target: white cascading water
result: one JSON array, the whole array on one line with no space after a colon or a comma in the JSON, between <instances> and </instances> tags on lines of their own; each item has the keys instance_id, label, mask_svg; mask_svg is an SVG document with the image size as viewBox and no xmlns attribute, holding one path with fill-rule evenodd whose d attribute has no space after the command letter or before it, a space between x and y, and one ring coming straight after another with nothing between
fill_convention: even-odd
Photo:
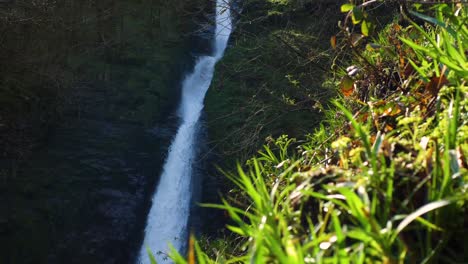
<instances>
[{"instance_id":1,"label":"white cascading water","mask_svg":"<svg viewBox=\"0 0 468 264\"><path fill-rule=\"evenodd\" d=\"M179 112L182 122L170 147L169 151L157 189L152 199L153 203L148 216L144 241L140 251L138 262L143 264L150 263L146 248L151 250L160 264L168 260L165 255L169 252L169 243L176 249L180 251L185 247L187 235L187 227L191 205L192 189L192 165L195 153L195 144L196 126L202 111L204 98L212 80L215 64L223 56L232 28L230 7L228 0L216 0L216 27L214 41L213 55L200 57L195 66L193 72L187 75L183 83L182 98Z\"/></svg>"}]
</instances>

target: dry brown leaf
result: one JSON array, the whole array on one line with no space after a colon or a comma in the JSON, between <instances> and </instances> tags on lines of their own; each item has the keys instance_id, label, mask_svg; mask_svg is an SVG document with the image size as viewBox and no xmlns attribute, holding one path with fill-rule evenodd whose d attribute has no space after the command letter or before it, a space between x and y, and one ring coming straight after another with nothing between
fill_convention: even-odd
<instances>
[{"instance_id":1,"label":"dry brown leaf","mask_svg":"<svg viewBox=\"0 0 468 264\"><path fill-rule=\"evenodd\" d=\"M340 85L340 89L344 96L348 97L348 96L352 95L352 94L354 90L354 82L349 76L345 75L341 80Z\"/></svg>"},{"instance_id":2,"label":"dry brown leaf","mask_svg":"<svg viewBox=\"0 0 468 264\"><path fill-rule=\"evenodd\" d=\"M194 237L195 236L191 235L189 240L188 255L188 264L193 264L197 263L195 261L194 239Z\"/></svg>"},{"instance_id":3,"label":"dry brown leaf","mask_svg":"<svg viewBox=\"0 0 468 264\"><path fill-rule=\"evenodd\" d=\"M385 126L385 132L389 132L393 130L394 128L391 126L387 124Z\"/></svg>"},{"instance_id":4,"label":"dry brown leaf","mask_svg":"<svg viewBox=\"0 0 468 264\"><path fill-rule=\"evenodd\" d=\"M335 35L331 37L330 42L332 48L335 49L336 49L337 40L336 35Z\"/></svg>"},{"instance_id":5,"label":"dry brown leaf","mask_svg":"<svg viewBox=\"0 0 468 264\"><path fill-rule=\"evenodd\" d=\"M433 96L437 96L437 95L439 91L442 86L449 83L445 75L441 75L440 77L433 76L430 80L430 82L426 85L425 89L430 92Z\"/></svg>"}]
</instances>

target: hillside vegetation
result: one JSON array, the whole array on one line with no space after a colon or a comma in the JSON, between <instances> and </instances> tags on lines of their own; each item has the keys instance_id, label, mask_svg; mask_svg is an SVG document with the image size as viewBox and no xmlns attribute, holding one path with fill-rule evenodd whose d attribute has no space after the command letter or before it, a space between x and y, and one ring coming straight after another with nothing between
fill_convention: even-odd
<instances>
[{"instance_id":1,"label":"hillside vegetation","mask_svg":"<svg viewBox=\"0 0 468 264\"><path fill-rule=\"evenodd\" d=\"M423 3L400 1L400 5L382 5L380 1L353 1L342 4L332 12L343 14L339 29L329 39L320 39L335 49L334 61L328 51L322 60L310 61L310 66L333 61L327 82L332 91L322 91L328 94L338 93L333 97L304 97L307 103L299 108L296 103L303 101L296 96L317 92L316 71L295 71L305 63L295 56L296 40L311 41L297 29L312 22L302 22L315 19L306 16L301 20L294 20L310 8L297 9L298 1L249 1L235 38L231 50L218 68L217 82L211 95L212 105L208 105L209 122L220 123L217 119L228 118L220 129L229 136L238 128L242 133L220 150L255 147L265 134L290 133L295 137L284 135L269 139L259 152L237 166L237 171L224 173L234 185L219 204L204 204L205 207L223 210L229 217L226 235L220 238L207 238L198 242L191 237L187 258L172 251L171 257L178 263L454 263L466 263L467 208L468 102L468 34L466 5L461 3ZM322 107L323 118L308 119L294 111L302 107L311 113L315 102L330 102L330 108ZM256 30L248 37L242 23L257 23L269 30ZM396 17L383 23L375 16L379 9ZM245 157L229 150L227 157L233 156L242 162ZM313 120L321 120L321 125L309 125ZM217 128L210 129L217 139ZM286 18L287 24L276 24Z\"/></svg>"},{"instance_id":2,"label":"hillside vegetation","mask_svg":"<svg viewBox=\"0 0 468 264\"><path fill-rule=\"evenodd\" d=\"M3 37L0 42L0 73L2 77L0 84L0 146L2 159L21 159L27 157L31 149L42 143L49 132L67 112L75 115L86 114L90 96L106 98L95 98L93 105L106 105L99 111L108 118L150 124L165 117L164 110L171 106L177 92L175 81L182 69L180 61L191 62L187 51L190 47L189 34L195 27L192 20L202 18L202 12L207 6L204 1L131 1L123 0L87 1L31 1L0 1L0 28Z\"/></svg>"},{"instance_id":3,"label":"hillside vegetation","mask_svg":"<svg viewBox=\"0 0 468 264\"><path fill-rule=\"evenodd\" d=\"M340 1L304 1L274 1L253 0L242 2L242 12L232 37L231 45L227 50L223 60L217 65L215 77L206 99L206 109L211 145L221 156L226 165L231 166L238 160L245 161L259 149L267 136L277 137L284 133L300 137L318 125L323 115L322 111L334 91L326 81L332 58L328 40L338 29L336 25L340 17L338 10Z\"/></svg>"}]
</instances>

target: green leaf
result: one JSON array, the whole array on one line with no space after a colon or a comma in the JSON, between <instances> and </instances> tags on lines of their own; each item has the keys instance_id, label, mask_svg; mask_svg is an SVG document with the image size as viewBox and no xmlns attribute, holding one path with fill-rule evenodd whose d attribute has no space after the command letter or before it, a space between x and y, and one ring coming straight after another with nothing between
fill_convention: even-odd
<instances>
[{"instance_id":1,"label":"green leaf","mask_svg":"<svg viewBox=\"0 0 468 264\"><path fill-rule=\"evenodd\" d=\"M345 239L345 235L343 234L342 225L336 212L334 210L332 213L332 218L333 228L334 228L338 243L342 243Z\"/></svg>"},{"instance_id":2,"label":"green leaf","mask_svg":"<svg viewBox=\"0 0 468 264\"><path fill-rule=\"evenodd\" d=\"M419 74L421 77L426 83L430 81L429 80L427 76L427 75L422 68L417 65L416 64L413 60L409 59L408 60L409 62L412 66Z\"/></svg>"},{"instance_id":3,"label":"green leaf","mask_svg":"<svg viewBox=\"0 0 468 264\"><path fill-rule=\"evenodd\" d=\"M361 31L364 36L369 36L370 26L371 28L371 23L369 21L365 20L363 21L362 22L361 27Z\"/></svg>"},{"instance_id":4,"label":"green leaf","mask_svg":"<svg viewBox=\"0 0 468 264\"><path fill-rule=\"evenodd\" d=\"M204 253L199 244L196 240L195 243L195 252L197 256L198 263L201 264L205 264L208 262L205 260L209 259L207 255Z\"/></svg>"},{"instance_id":5,"label":"green leaf","mask_svg":"<svg viewBox=\"0 0 468 264\"><path fill-rule=\"evenodd\" d=\"M357 7L354 7L352 13L352 18L353 24L357 24L361 22L363 20L364 16L364 15L361 9Z\"/></svg>"},{"instance_id":6,"label":"green leaf","mask_svg":"<svg viewBox=\"0 0 468 264\"><path fill-rule=\"evenodd\" d=\"M401 41L415 50L419 50L427 53L429 52L427 48L424 47L417 44L411 40L403 38L400 38Z\"/></svg>"},{"instance_id":7,"label":"green leaf","mask_svg":"<svg viewBox=\"0 0 468 264\"><path fill-rule=\"evenodd\" d=\"M463 74L463 72L468 73L468 71L463 69L447 57L445 56L443 56L439 58L440 62L444 64L451 69L460 73L461 74ZM431 56L433 54L428 54L428 55L435 59L437 59L437 57L435 56Z\"/></svg>"},{"instance_id":8,"label":"green leaf","mask_svg":"<svg viewBox=\"0 0 468 264\"><path fill-rule=\"evenodd\" d=\"M458 52L456 48L455 48L449 43L447 43L446 47L450 57L455 59L460 64L458 65L463 65L464 61L462 55Z\"/></svg>"},{"instance_id":9,"label":"green leaf","mask_svg":"<svg viewBox=\"0 0 468 264\"><path fill-rule=\"evenodd\" d=\"M413 6L416 10L421 11L422 4L420 3L414 3Z\"/></svg>"},{"instance_id":10,"label":"green leaf","mask_svg":"<svg viewBox=\"0 0 468 264\"><path fill-rule=\"evenodd\" d=\"M419 217L429 212L445 206L449 205L451 202L447 200L440 200L442 201L438 201L432 202L421 207L417 210L414 212L410 214L398 225L396 230L395 237L405 228L412 222Z\"/></svg>"},{"instance_id":11,"label":"green leaf","mask_svg":"<svg viewBox=\"0 0 468 264\"><path fill-rule=\"evenodd\" d=\"M351 210L349 209L351 208L341 201L337 199L332 195L326 195L316 192L309 190L302 190L301 192L305 195L307 195L318 199L330 201L339 206L345 210Z\"/></svg>"},{"instance_id":12,"label":"green leaf","mask_svg":"<svg viewBox=\"0 0 468 264\"><path fill-rule=\"evenodd\" d=\"M150 248L148 246L146 249L149 257L150 259L150 263L153 264L157 264L157 262L153 254L152 253Z\"/></svg>"},{"instance_id":13,"label":"green leaf","mask_svg":"<svg viewBox=\"0 0 468 264\"><path fill-rule=\"evenodd\" d=\"M437 25L444 28L454 37L458 36L457 35L457 34L453 28L447 26L447 24L432 17L419 13L413 11L409 11L411 14L417 17L435 25Z\"/></svg>"},{"instance_id":14,"label":"green leaf","mask_svg":"<svg viewBox=\"0 0 468 264\"><path fill-rule=\"evenodd\" d=\"M171 262L179 264L187 264L187 260L177 251L171 243L169 246L169 257L171 260Z\"/></svg>"},{"instance_id":15,"label":"green leaf","mask_svg":"<svg viewBox=\"0 0 468 264\"><path fill-rule=\"evenodd\" d=\"M351 123L352 126L355 130L362 141L366 151L368 158L371 158L372 156L370 143L368 134L364 131L363 127L357 122L352 113L337 101L332 102L341 110L346 117ZM375 167L374 165L373 163L373 167Z\"/></svg>"},{"instance_id":16,"label":"green leaf","mask_svg":"<svg viewBox=\"0 0 468 264\"><path fill-rule=\"evenodd\" d=\"M345 13L350 11L351 10L355 7L355 5L348 3L347 4L343 4L341 7L341 12Z\"/></svg>"},{"instance_id":17,"label":"green leaf","mask_svg":"<svg viewBox=\"0 0 468 264\"><path fill-rule=\"evenodd\" d=\"M373 150L372 152L375 157L376 157L380 149L384 136L379 132L378 133L376 139L373 146Z\"/></svg>"},{"instance_id":18,"label":"green leaf","mask_svg":"<svg viewBox=\"0 0 468 264\"><path fill-rule=\"evenodd\" d=\"M344 196L345 196L347 204L348 204L352 215L361 223L363 227L367 228L370 224L370 222L368 218L364 213L367 209L367 208L363 202L355 192L347 188L339 188L338 191Z\"/></svg>"},{"instance_id":19,"label":"green leaf","mask_svg":"<svg viewBox=\"0 0 468 264\"><path fill-rule=\"evenodd\" d=\"M358 240L363 242L368 243L373 240L373 237L369 235L369 233L364 231L364 230L358 228L350 230L346 234L347 236L353 239Z\"/></svg>"},{"instance_id":20,"label":"green leaf","mask_svg":"<svg viewBox=\"0 0 468 264\"><path fill-rule=\"evenodd\" d=\"M381 49L381 45L380 45L376 43L370 43L366 45L366 49L369 51L375 51Z\"/></svg>"},{"instance_id":21,"label":"green leaf","mask_svg":"<svg viewBox=\"0 0 468 264\"><path fill-rule=\"evenodd\" d=\"M460 55L461 54L463 61L467 61L467 58L464 51L465 51L464 44L463 46L463 41L461 35L462 34L458 34L457 36L457 40L459 51ZM468 50L468 45L467 48Z\"/></svg>"},{"instance_id":22,"label":"green leaf","mask_svg":"<svg viewBox=\"0 0 468 264\"><path fill-rule=\"evenodd\" d=\"M415 221L417 221L430 229L436 230L438 231L442 231L445 230L440 227L424 219L424 218L419 217L415 219L417 220Z\"/></svg>"},{"instance_id":23,"label":"green leaf","mask_svg":"<svg viewBox=\"0 0 468 264\"><path fill-rule=\"evenodd\" d=\"M246 236L250 235L248 234L241 228L230 225L227 225L227 229L228 229L234 233L238 234L242 236Z\"/></svg>"}]
</instances>

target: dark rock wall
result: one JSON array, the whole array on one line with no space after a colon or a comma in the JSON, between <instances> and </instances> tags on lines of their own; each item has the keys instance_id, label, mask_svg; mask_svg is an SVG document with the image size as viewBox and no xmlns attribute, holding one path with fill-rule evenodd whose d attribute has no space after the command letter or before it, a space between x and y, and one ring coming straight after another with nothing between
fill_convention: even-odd
<instances>
[{"instance_id":1,"label":"dark rock wall","mask_svg":"<svg viewBox=\"0 0 468 264\"><path fill-rule=\"evenodd\" d=\"M19 76L9 71L2 60L0 71L5 80L14 80L0 83L0 96L15 94L7 99L10 108L0 108L0 144L3 150L0 162L0 263L132 263L140 247L151 197L165 156L178 122L174 113L178 105L181 77L192 67L196 54L205 53L209 48L207 37L209 26L201 32L199 23L210 24L208 16L211 7L208 1L138 1L111 0L98 3L91 1L83 6L71 1L61 3L55 11L60 10L57 20L15 27L15 34L21 34L30 41L38 38L44 44L35 49L15 35L31 56L38 56L42 49L68 51L66 56L52 60L40 58L23 69L25 81L21 91L11 87L11 83L21 83ZM35 87L31 73L42 64L51 65L57 61L61 62L55 69L71 78L56 80L66 82L67 86L43 86L52 82L37 79ZM96 12L86 16L94 22L83 29L61 30L59 16L74 13L84 15L86 10ZM15 57L11 54L1 53L3 57L18 65L24 57ZM32 89L42 89L40 93L32 93L31 100L41 104L33 104L22 97ZM21 3L8 5L9 10L25 12ZM62 32L71 38L69 44L51 32ZM51 10L38 8L37 19ZM8 47L13 50L15 42L9 39ZM67 50L68 45L81 48ZM0 12L4 21L11 21ZM102 19L99 23L93 17ZM53 90L44 96L46 90ZM38 107L45 104L49 107Z\"/></svg>"}]
</instances>

